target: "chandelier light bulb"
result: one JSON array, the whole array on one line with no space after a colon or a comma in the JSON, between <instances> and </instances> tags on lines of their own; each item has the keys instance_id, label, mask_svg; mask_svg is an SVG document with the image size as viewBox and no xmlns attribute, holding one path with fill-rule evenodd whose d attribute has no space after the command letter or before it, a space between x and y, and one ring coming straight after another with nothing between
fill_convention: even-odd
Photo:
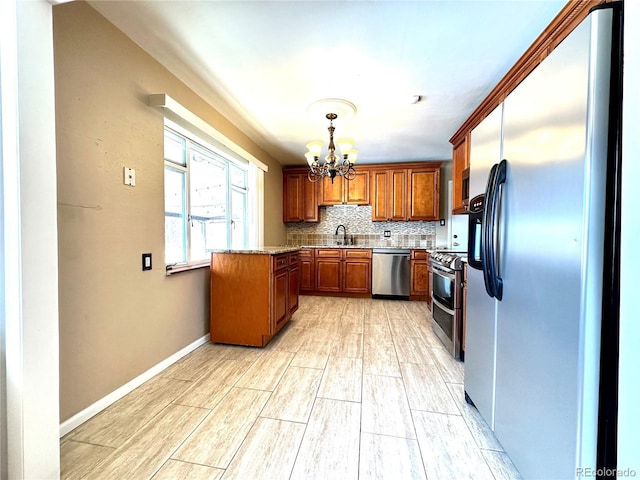
<instances>
[{"instance_id":1,"label":"chandelier light bulb","mask_svg":"<svg viewBox=\"0 0 640 480\"><path fill-rule=\"evenodd\" d=\"M317 157L319 157L321 152L322 146L322 141L312 141L307 144L306 147L309 151L312 154Z\"/></svg>"},{"instance_id":2,"label":"chandelier light bulb","mask_svg":"<svg viewBox=\"0 0 640 480\"><path fill-rule=\"evenodd\" d=\"M316 160L315 161L316 157L312 152L306 152L305 155L308 165L311 167Z\"/></svg>"},{"instance_id":3,"label":"chandelier light bulb","mask_svg":"<svg viewBox=\"0 0 640 480\"><path fill-rule=\"evenodd\" d=\"M354 141L350 139L342 139L338 141L338 145L341 153L344 155L348 155L351 150L353 149Z\"/></svg>"}]
</instances>

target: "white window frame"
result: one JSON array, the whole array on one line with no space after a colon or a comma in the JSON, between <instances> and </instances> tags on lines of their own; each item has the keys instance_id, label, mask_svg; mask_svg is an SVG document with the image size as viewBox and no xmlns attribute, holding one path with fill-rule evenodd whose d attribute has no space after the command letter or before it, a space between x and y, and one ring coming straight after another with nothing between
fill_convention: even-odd
<instances>
[{"instance_id":1,"label":"white window frame","mask_svg":"<svg viewBox=\"0 0 640 480\"><path fill-rule=\"evenodd\" d=\"M259 238L263 235L262 229L258 227L259 208L262 203L260 200L262 175L256 165L240 157L222 149L207 140L205 135L199 135L184 126L165 117L163 133L163 143L164 141L164 130L168 130L186 139L185 162L184 166L164 158L163 172L168 168L185 173L184 189L184 202L186 214L184 221L186 248L186 262L170 263L166 265L167 274L209 266L209 259L203 260L191 260L191 229L188 224L191 213L190 192L190 176L189 165L191 148L200 149L211 155L217 160L226 164L227 206L227 229L226 248L231 249L232 206L231 201L232 191L242 191L245 195L245 249L260 242ZM245 171L245 190L231 185L230 174L232 165ZM165 235L165 256L166 252L166 233Z\"/></svg>"}]
</instances>

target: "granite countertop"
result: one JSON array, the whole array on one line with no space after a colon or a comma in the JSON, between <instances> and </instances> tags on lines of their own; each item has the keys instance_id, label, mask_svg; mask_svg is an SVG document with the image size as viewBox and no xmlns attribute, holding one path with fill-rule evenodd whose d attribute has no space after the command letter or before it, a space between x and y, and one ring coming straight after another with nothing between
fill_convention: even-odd
<instances>
[{"instance_id":1,"label":"granite countertop","mask_svg":"<svg viewBox=\"0 0 640 480\"><path fill-rule=\"evenodd\" d=\"M301 247L295 246L264 246L264 247L252 249L215 249L210 252L213 253L224 253L257 254L264 254L273 255L299 251Z\"/></svg>"}]
</instances>

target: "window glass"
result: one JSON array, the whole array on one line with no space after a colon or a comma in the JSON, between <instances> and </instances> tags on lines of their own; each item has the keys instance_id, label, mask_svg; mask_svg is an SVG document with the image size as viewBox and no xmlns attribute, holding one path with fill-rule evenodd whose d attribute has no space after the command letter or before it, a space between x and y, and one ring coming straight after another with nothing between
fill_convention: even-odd
<instances>
[{"instance_id":1,"label":"window glass","mask_svg":"<svg viewBox=\"0 0 640 480\"><path fill-rule=\"evenodd\" d=\"M180 171L169 167L165 167L165 260L167 264L186 262L186 216L185 193L185 172Z\"/></svg>"},{"instance_id":2,"label":"window glass","mask_svg":"<svg viewBox=\"0 0 640 480\"><path fill-rule=\"evenodd\" d=\"M186 166L186 139L165 128L164 143L164 159L179 165Z\"/></svg>"},{"instance_id":3,"label":"window glass","mask_svg":"<svg viewBox=\"0 0 640 480\"><path fill-rule=\"evenodd\" d=\"M246 189L247 185L247 174L246 170L244 170L235 165L231 165L231 185L237 187L241 188Z\"/></svg>"},{"instance_id":4,"label":"window glass","mask_svg":"<svg viewBox=\"0 0 640 480\"><path fill-rule=\"evenodd\" d=\"M192 260L208 259L208 253L211 249L227 247L227 165L217 159L206 151L194 148L191 153L189 166L190 170L191 188L190 220L191 226L191 244Z\"/></svg>"},{"instance_id":5,"label":"window glass","mask_svg":"<svg viewBox=\"0 0 640 480\"><path fill-rule=\"evenodd\" d=\"M231 236L231 248L243 248L246 244L246 192L234 189L232 193L231 203L232 207Z\"/></svg>"}]
</instances>

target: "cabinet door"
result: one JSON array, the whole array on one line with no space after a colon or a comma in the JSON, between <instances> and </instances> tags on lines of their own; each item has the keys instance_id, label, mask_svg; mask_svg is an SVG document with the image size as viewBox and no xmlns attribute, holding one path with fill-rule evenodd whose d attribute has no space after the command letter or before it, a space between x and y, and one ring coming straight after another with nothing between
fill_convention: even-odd
<instances>
[{"instance_id":1,"label":"cabinet door","mask_svg":"<svg viewBox=\"0 0 640 480\"><path fill-rule=\"evenodd\" d=\"M343 203L343 177L338 176L334 178L332 183L330 178L324 177L318 184L319 190L318 192L320 205L335 205Z\"/></svg>"},{"instance_id":2,"label":"cabinet door","mask_svg":"<svg viewBox=\"0 0 640 480\"><path fill-rule=\"evenodd\" d=\"M390 198L389 189L390 184L389 177L389 172L386 170L371 170L371 195L372 217L372 221L389 221L389 196Z\"/></svg>"},{"instance_id":3,"label":"cabinet door","mask_svg":"<svg viewBox=\"0 0 640 480\"><path fill-rule=\"evenodd\" d=\"M318 210L317 191L316 184L312 183L308 178L306 169L299 169L291 171L284 170L283 175L283 222L318 222Z\"/></svg>"},{"instance_id":4,"label":"cabinet door","mask_svg":"<svg viewBox=\"0 0 640 480\"><path fill-rule=\"evenodd\" d=\"M314 259L310 259L302 258L300 261L300 291L305 292L315 291L315 278L314 274L315 270Z\"/></svg>"},{"instance_id":5,"label":"cabinet door","mask_svg":"<svg viewBox=\"0 0 640 480\"><path fill-rule=\"evenodd\" d=\"M409 196L409 212L408 219L414 221L423 220L430 221L439 219L439 203L438 199L439 169L420 170L408 169Z\"/></svg>"},{"instance_id":6,"label":"cabinet door","mask_svg":"<svg viewBox=\"0 0 640 480\"><path fill-rule=\"evenodd\" d=\"M403 169L401 170L392 170L389 172L390 182L390 197L389 201L390 213L390 219L397 221L404 221L408 219L407 210L407 170Z\"/></svg>"},{"instance_id":7,"label":"cabinet door","mask_svg":"<svg viewBox=\"0 0 640 480\"><path fill-rule=\"evenodd\" d=\"M357 260L346 260L343 265L343 287L342 291L346 293L371 293L371 264L370 260Z\"/></svg>"},{"instance_id":8,"label":"cabinet door","mask_svg":"<svg viewBox=\"0 0 640 480\"><path fill-rule=\"evenodd\" d=\"M463 173L465 169L469 167L470 132L458 144L453 147L452 166L453 185L452 198L452 213L457 214L466 213L466 208L463 202Z\"/></svg>"},{"instance_id":9,"label":"cabinet door","mask_svg":"<svg viewBox=\"0 0 640 480\"><path fill-rule=\"evenodd\" d=\"M427 296L429 291L429 278L427 262L423 260L411 260L411 295L422 296Z\"/></svg>"},{"instance_id":10,"label":"cabinet door","mask_svg":"<svg viewBox=\"0 0 640 480\"><path fill-rule=\"evenodd\" d=\"M289 268L288 275L288 318L298 309L299 303L300 277L300 269L298 265L296 265Z\"/></svg>"},{"instance_id":11,"label":"cabinet door","mask_svg":"<svg viewBox=\"0 0 640 480\"><path fill-rule=\"evenodd\" d=\"M273 275L272 281L273 283L272 293L273 297L272 302L273 308L272 315L272 330L271 335L273 335L281 328L285 325L289 317L289 313L287 303L288 291L289 287L288 280L288 272L286 268L276 271Z\"/></svg>"},{"instance_id":12,"label":"cabinet door","mask_svg":"<svg viewBox=\"0 0 640 480\"><path fill-rule=\"evenodd\" d=\"M341 270L342 263L340 258L324 258L320 257L315 259L316 289L318 291L331 292L341 292Z\"/></svg>"},{"instance_id":13,"label":"cabinet door","mask_svg":"<svg viewBox=\"0 0 640 480\"><path fill-rule=\"evenodd\" d=\"M369 188L370 181L369 178L369 171L365 171L359 170L353 180L344 181L344 202L348 204L366 205L370 205Z\"/></svg>"},{"instance_id":14,"label":"cabinet door","mask_svg":"<svg viewBox=\"0 0 640 480\"><path fill-rule=\"evenodd\" d=\"M299 222L303 220L303 190L304 188L303 183L305 179L301 173L294 173L284 172L283 177L283 222Z\"/></svg>"},{"instance_id":15,"label":"cabinet door","mask_svg":"<svg viewBox=\"0 0 640 480\"><path fill-rule=\"evenodd\" d=\"M302 184L302 220L306 222L318 222L319 220L318 202L317 195L317 185L309 180L306 171L303 175Z\"/></svg>"}]
</instances>

